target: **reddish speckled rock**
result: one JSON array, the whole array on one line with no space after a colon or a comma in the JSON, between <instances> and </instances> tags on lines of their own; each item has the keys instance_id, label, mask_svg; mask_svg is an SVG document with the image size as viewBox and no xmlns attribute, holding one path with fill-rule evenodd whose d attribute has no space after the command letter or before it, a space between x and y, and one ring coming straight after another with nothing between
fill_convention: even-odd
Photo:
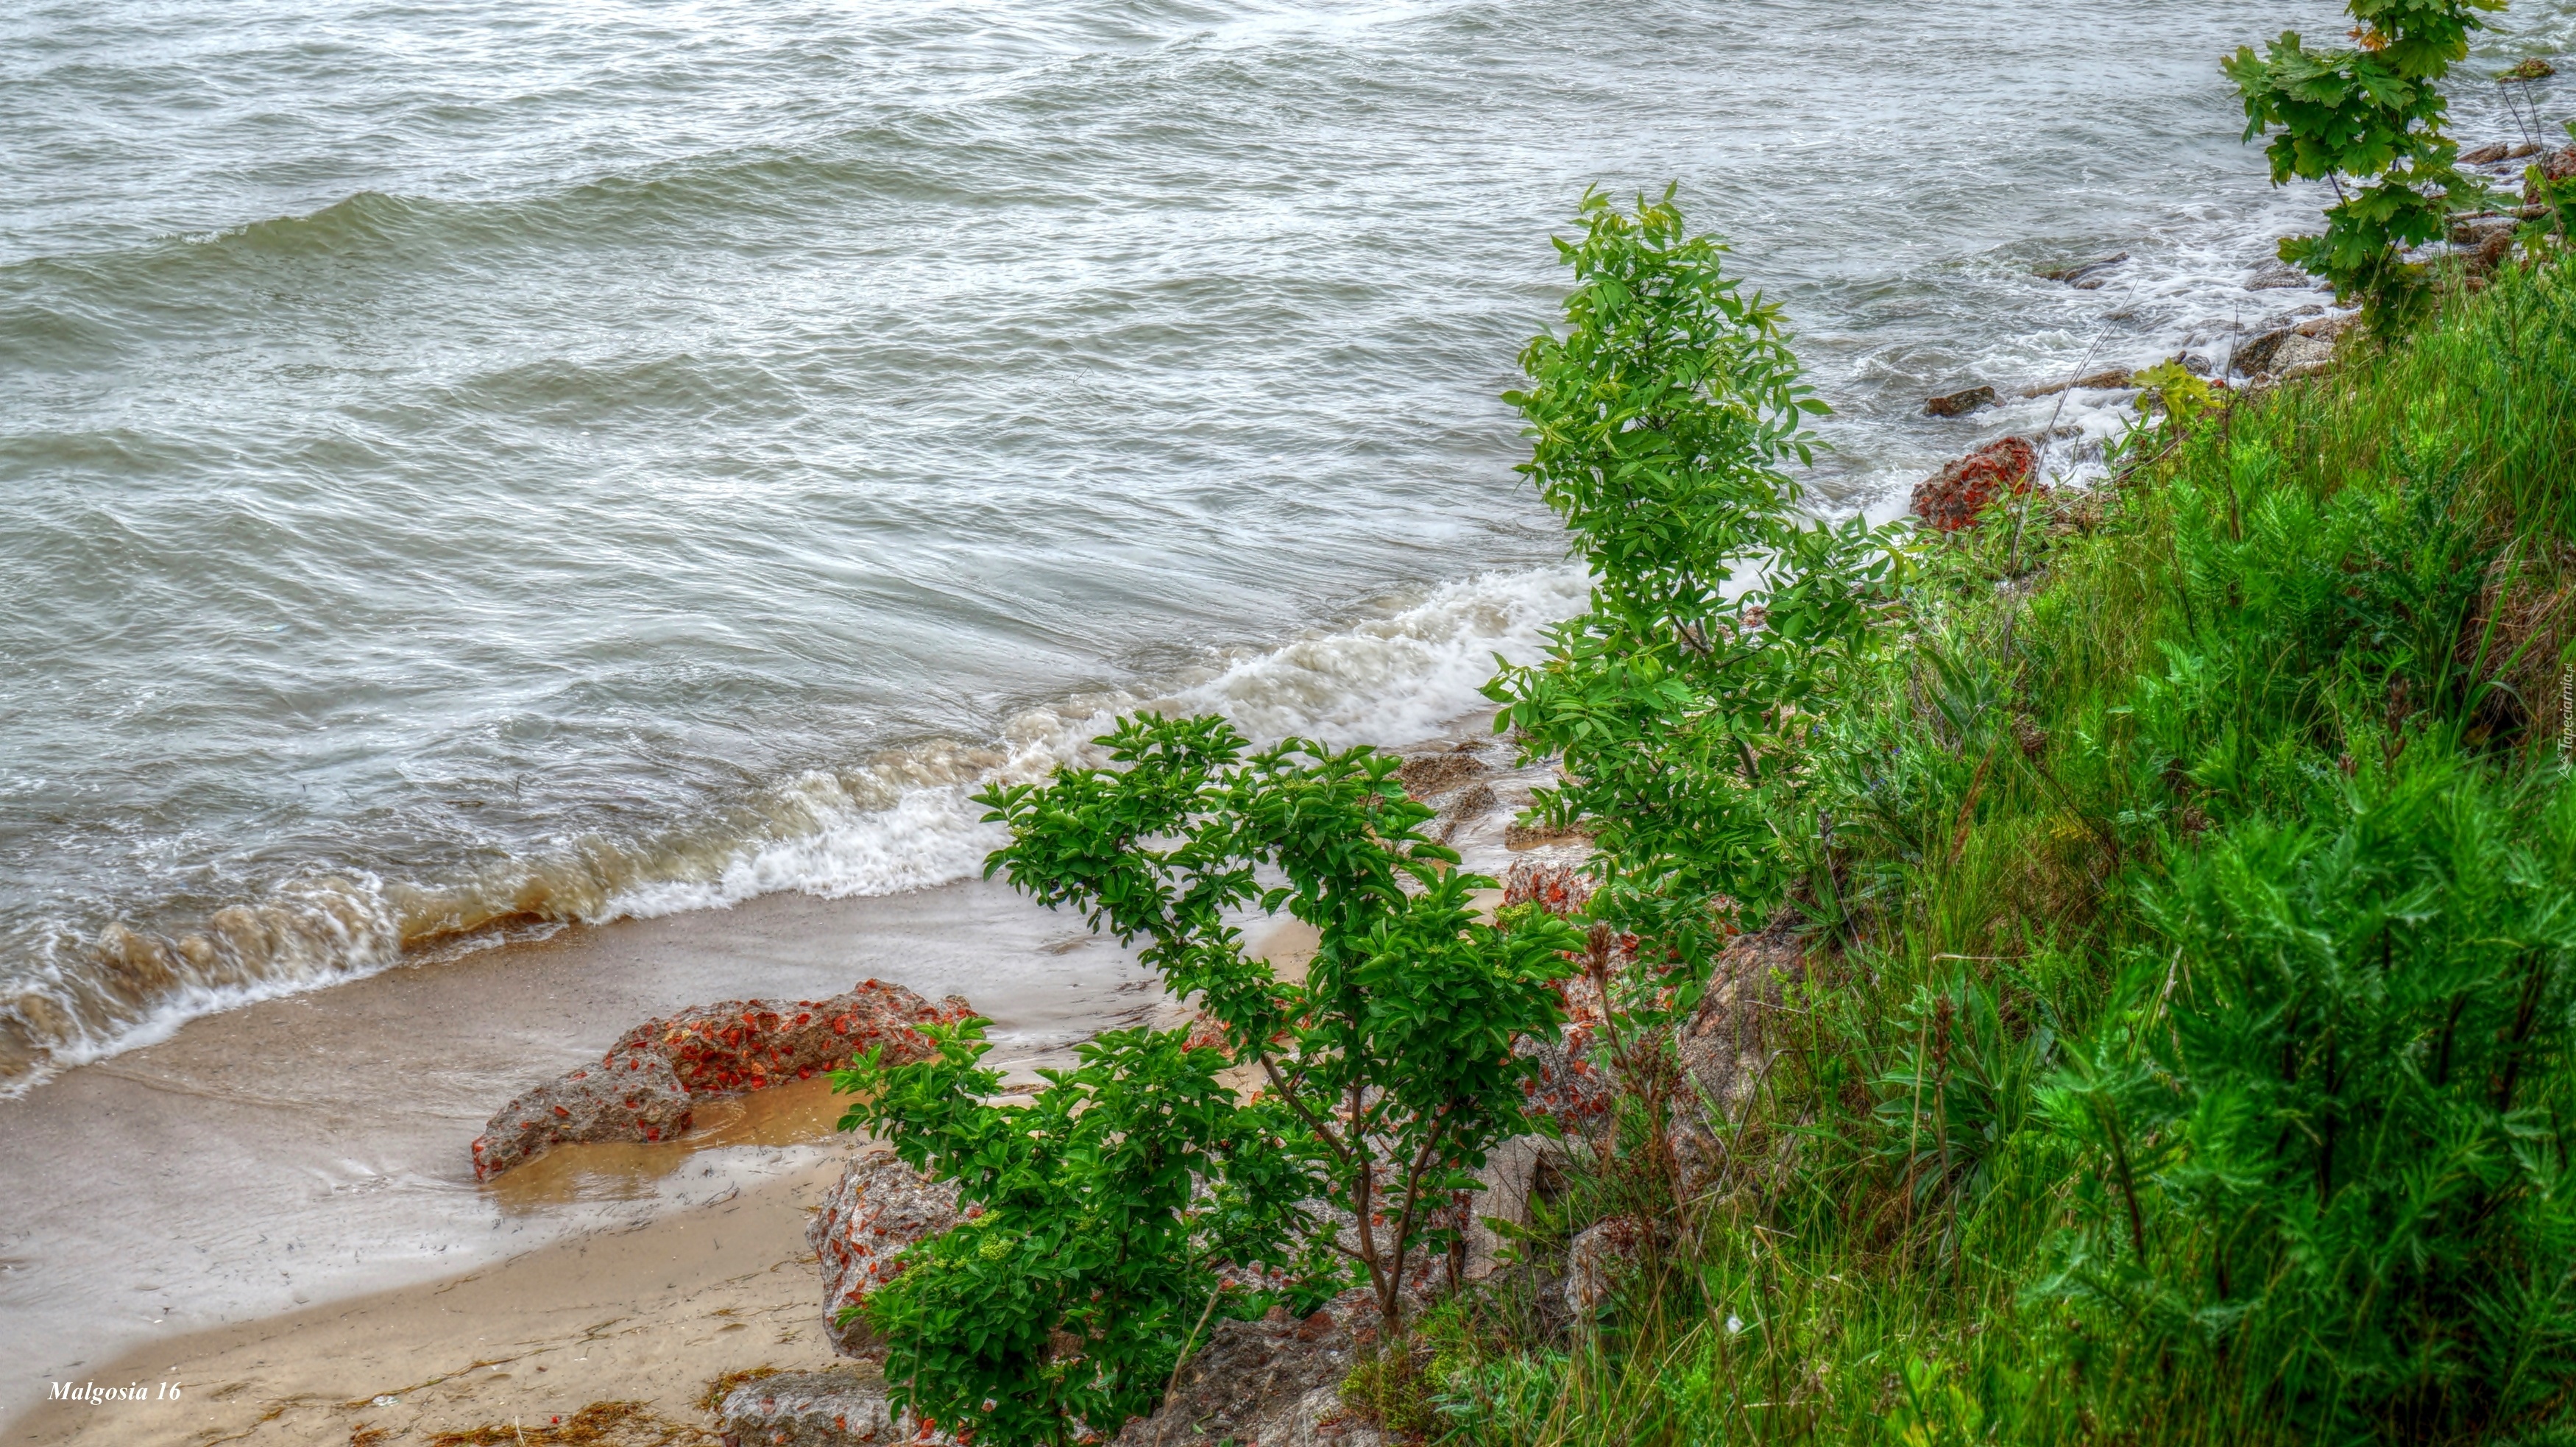
<instances>
[{"instance_id":1,"label":"reddish speckled rock","mask_svg":"<svg viewBox=\"0 0 2576 1447\"><path fill-rule=\"evenodd\" d=\"M866 1153L850 1165L807 1227L807 1243L816 1252L824 1280L824 1325L835 1352L848 1357L882 1357L884 1349L859 1317L845 1327L838 1323L839 1314L900 1274L903 1254L910 1246L955 1227L961 1220L956 1183L930 1179L882 1149Z\"/></svg>"},{"instance_id":2,"label":"reddish speckled rock","mask_svg":"<svg viewBox=\"0 0 2576 1447\"><path fill-rule=\"evenodd\" d=\"M972 1012L964 998L952 996L936 1007L905 987L869 980L847 993L818 1001L739 1000L692 1008L632 1029L609 1051L609 1058L656 1053L666 1058L683 1087L699 1097L739 1093L837 1068L872 1045L884 1043L890 1063L923 1057L927 1044L912 1027L922 1023L955 1021Z\"/></svg>"},{"instance_id":3,"label":"reddish speckled rock","mask_svg":"<svg viewBox=\"0 0 2576 1447\"><path fill-rule=\"evenodd\" d=\"M1948 533L1972 526L1980 512L2005 496L2029 492L2038 460L2035 447L2024 438L2006 437L1993 442L1944 467L1941 472L1917 486L1911 494L1911 511L1934 528Z\"/></svg>"},{"instance_id":4,"label":"reddish speckled rock","mask_svg":"<svg viewBox=\"0 0 2576 1447\"><path fill-rule=\"evenodd\" d=\"M867 980L849 992L817 1001L727 1001L647 1022L622 1035L598 1063L569 1073L514 1099L492 1118L471 1148L477 1180L488 1180L560 1144L601 1141L654 1142L670 1139L689 1129L692 1104L813 1076L879 1044L895 1064L924 1058L929 1048L917 1025L961 1019L973 1012L964 998L952 996L935 1006L905 987Z\"/></svg>"}]
</instances>

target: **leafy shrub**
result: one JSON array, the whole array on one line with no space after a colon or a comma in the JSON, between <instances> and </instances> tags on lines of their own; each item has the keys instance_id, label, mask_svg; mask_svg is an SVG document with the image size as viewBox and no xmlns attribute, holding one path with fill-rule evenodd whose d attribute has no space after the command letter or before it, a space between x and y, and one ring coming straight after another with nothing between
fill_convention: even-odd
<instances>
[{"instance_id":1,"label":"leafy shrub","mask_svg":"<svg viewBox=\"0 0 2576 1447\"><path fill-rule=\"evenodd\" d=\"M1214 1052L1185 1049L1186 1032L1112 1031L1078 1048L1078 1069L1042 1072L1048 1084L1028 1106L987 1104L1002 1076L983 1066L982 1019L924 1028L938 1050L932 1059L889 1068L876 1048L833 1081L859 1097L840 1126L878 1131L910 1165L956 1181L971 1219L908 1252L904 1270L857 1308L889 1346L886 1373L891 1397L929 1422L973 1428L976 1440L1008 1446L1072 1441L1087 1424L1113 1430L1129 1416L1152 1410L1190 1335L1223 1297L1257 1311L1259 1297L1221 1279L1224 1270L1302 1272L1300 1203L1316 1188L1295 1122L1274 1105L1238 1106Z\"/></svg>"},{"instance_id":2,"label":"leafy shrub","mask_svg":"<svg viewBox=\"0 0 2576 1447\"><path fill-rule=\"evenodd\" d=\"M1702 962L1733 921L1709 907L1719 897L1757 918L1777 904L1796 867L1775 826L1811 775L1789 764L1805 744L1805 703L1832 690L1836 668L1866 641L1876 589L1893 568L1887 538L1855 518L1839 526L1800 519L1801 490L1780 470L1785 458L1813 459L1804 418L1827 410L1807 392L1774 306L1724 274L1720 241L1689 234L1671 188L1626 214L1588 192L1576 217L1582 236L1555 243L1576 284L1564 304L1566 331L1533 338L1520 358L1530 386L1504 395L1528 422L1532 459L1520 468L1559 515L1595 580L1588 612L1553 629L1545 661L1503 669L1485 691L1503 707L1496 729L1518 728L1527 755L1561 757L1567 780L1539 797L1540 818L1592 830L1606 877L1591 914L1631 927L1686 964ZM1748 567L1759 587L1728 587Z\"/></svg>"},{"instance_id":3,"label":"leafy shrub","mask_svg":"<svg viewBox=\"0 0 2576 1447\"><path fill-rule=\"evenodd\" d=\"M1538 1062L1513 1050L1522 1037L1554 1038L1565 1017L1553 988L1580 936L1546 914L1520 914L1495 927L1477 923L1471 895L1494 881L1454 870L1457 856L1419 832L1434 812L1402 794L1394 756L1293 740L1259 754L1222 718L1167 719L1151 714L1123 720L1103 739L1114 768L1064 770L1049 785L1000 787L981 796L1013 837L986 865L1049 906L1072 905L1125 941L1147 938L1142 958L1223 1027L1232 1056L1263 1071L1269 1124L1321 1169L1330 1201L1349 1215L1348 1241L1329 1231L1319 1241L1362 1271L1394 1336L1408 1274L1459 1240L1459 1203L1494 1144L1534 1128L1522 1098ZM1303 980L1291 981L1247 953L1228 913L1246 906L1293 915L1320 936Z\"/></svg>"}]
</instances>

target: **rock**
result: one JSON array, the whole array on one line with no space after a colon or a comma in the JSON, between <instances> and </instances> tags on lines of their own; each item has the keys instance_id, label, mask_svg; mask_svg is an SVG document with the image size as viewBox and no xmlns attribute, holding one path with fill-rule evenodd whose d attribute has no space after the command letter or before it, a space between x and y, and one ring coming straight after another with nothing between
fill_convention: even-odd
<instances>
[{"instance_id":1,"label":"rock","mask_svg":"<svg viewBox=\"0 0 2576 1447\"><path fill-rule=\"evenodd\" d=\"M2474 239L2474 244L2460 254L2465 274L2473 278L2488 276L2510 259L2516 244L2516 230L2510 225L2490 229Z\"/></svg>"},{"instance_id":2,"label":"rock","mask_svg":"<svg viewBox=\"0 0 2576 1447\"><path fill-rule=\"evenodd\" d=\"M1719 1109L1738 1106L1755 1091L1767 1060L1765 1029L1770 1015L1781 1007L1785 984L1803 977L1806 952L1794 934L1794 916L1784 915L1762 931L1736 936L1720 954L1713 966L1705 995L1678 1037L1680 1063L1701 1096Z\"/></svg>"},{"instance_id":3,"label":"rock","mask_svg":"<svg viewBox=\"0 0 2576 1447\"><path fill-rule=\"evenodd\" d=\"M2038 455L2030 441L2009 436L1989 444L1952 463L1913 490L1910 510L1938 530L1950 533L1973 525L1979 513L2003 497L2030 491Z\"/></svg>"},{"instance_id":4,"label":"rock","mask_svg":"<svg viewBox=\"0 0 2576 1447\"><path fill-rule=\"evenodd\" d=\"M1262 1447L1385 1447L1391 1440L1381 1430L1350 1412L1342 1400L1337 1384L1317 1387L1280 1412L1257 1423L1245 1440L1245 1447L1257 1442Z\"/></svg>"},{"instance_id":5,"label":"rock","mask_svg":"<svg viewBox=\"0 0 2576 1447\"><path fill-rule=\"evenodd\" d=\"M2526 142L2513 145L2506 153L2506 160L2524 159L2540 153L2544 148L2535 143Z\"/></svg>"},{"instance_id":6,"label":"rock","mask_svg":"<svg viewBox=\"0 0 2576 1447\"><path fill-rule=\"evenodd\" d=\"M635 1027L619 1038L597 1065L577 1069L515 1099L493 1116L471 1147L477 1179L484 1181L563 1143L670 1140L689 1128L692 1103L763 1088L833 1068L873 1045L884 1045L892 1062L923 1058L929 1050L917 1024L961 1019L973 1012L964 998L952 996L935 1007L911 990L869 979L849 992L819 1001L772 1002L747 999L694 1008Z\"/></svg>"},{"instance_id":7,"label":"rock","mask_svg":"<svg viewBox=\"0 0 2576 1447\"><path fill-rule=\"evenodd\" d=\"M657 1055L642 1054L621 1058L613 1056L599 1064L569 1073L507 1103L470 1147L477 1180L486 1180L564 1143L610 1141L651 1143L674 1138L690 1128L693 1102L664 1059Z\"/></svg>"},{"instance_id":8,"label":"rock","mask_svg":"<svg viewBox=\"0 0 2576 1447\"><path fill-rule=\"evenodd\" d=\"M1592 877L1577 863L1540 859L1514 862L1505 877L1504 907L1534 902L1541 904L1548 912L1563 917L1579 912L1589 901L1594 888Z\"/></svg>"},{"instance_id":9,"label":"rock","mask_svg":"<svg viewBox=\"0 0 2576 1447\"><path fill-rule=\"evenodd\" d=\"M2126 389L2132 385L2133 375L2131 369L2124 367L2113 367L2066 382L2053 383L2024 389L2021 395L2027 398L2035 398L2072 390L2113 390Z\"/></svg>"},{"instance_id":10,"label":"rock","mask_svg":"<svg viewBox=\"0 0 2576 1447\"><path fill-rule=\"evenodd\" d=\"M1949 394L1928 398L1924 410L1926 415L1945 418L1964 416L1985 407L1996 405L1998 395L1992 386L1980 385Z\"/></svg>"},{"instance_id":11,"label":"rock","mask_svg":"<svg viewBox=\"0 0 2576 1447\"><path fill-rule=\"evenodd\" d=\"M2295 334L2291 327L2282 327L2254 337L2236 348L2231 359L2231 370L2242 375L2255 376L2270 371L2273 359L2280 347Z\"/></svg>"},{"instance_id":12,"label":"rock","mask_svg":"<svg viewBox=\"0 0 2576 1447\"><path fill-rule=\"evenodd\" d=\"M2255 270L2243 285L2248 290L2300 289L2318 285L2318 279L2306 272L2281 261L2268 261Z\"/></svg>"},{"instance_id":13,"label":"rock","mask_svg":"<svg viewBox=\"0 0 2576 1447\"><path fill-rule=\"evenodd\" d=\"M1409 797L1418 801L1450 790L1469 780L1491 772L1491 767L1472 753L1452 750L1409 757L1398 769L1397 777Z\"/></svg>"},{"instance_id":14,"label":"rock","mask_svg":"<svg viewBox=\"0 0 2576 1447\"><path fill-rule=\"evenodd\" d=\"M748 999L692 1008L632 1029L613 1046L609 1056L656 1052L668 1059L681 1084L694 1095L711 1096L751 1091L837 1067L874 1045L885 1045L889 1062L899 1063L927 1055L927 1042L913 1027L923 1023L951 1022L973 1013L964 998L952 996L936 1007L905 987L869 979L846 993L815 1001L774 1002Z\"/></svg>"},{"instance_id":15,"label":"rock","mask_svg":"<svg viewBox=\"0 0 2576 1447\"><path fill-rule=\"evenodd\" d=\"M1564 1299L1578 1321L1586 1321L1609 1300L1619 1269L1635 1259L1642 1241L1641 1229L1631 1217L1613 1216L1596 1222L1575 1236L1569 1247Z\"/></svg>"},{"instance_id":16,"label":"rock","mask_svg":"<svg viewBox=\"0 0 2576 1447\"><path fill-rule=\"evenodd\" d=\"M2066 282L2077 289L2099 289L2108 278L2104 274L2111 268L2130 259L2130 254L2123 251L2110 256L2064 268L2042 272L2042 276L2047 279Z\"/></svg>"},{"instance_id":17,"label":"rock","mask_svg":"<svg viewBox=\"0 0 2576 1447\"><path fill-rule=\"evenodd\" d=\"M2499 233L2510 234L2515 231L2520 223L2518 217L2510 215L2466 218L2453 222L2449 229L2447 239L2456 246L2480 246Z\"/></svg>"},{"instance_id":18,"label":"rock","mask_svg":"<svg viewBox=\"0 0 2576 1447\"><path fill-rule=\"evenodd\" d=\"M1515 852L1539 849L1588 849L1592 838L1589 832L1581 828L1555 829L1540 825L1514 822L1506 827L1504 841L1507 850Z\"/></svg>"},{"instance_id":19,"label":"rock","mask_svg":"<svg viewBox=\"0 0 2576 1447\"><path fill-rule=\"evenodd\" d=\"M1568 1026L1560 1041L1550 1042L1524 1037L1514 1041L1513 1054L1539 1061L1539 1073L1523 1082L1526 1110L1554 1122L1565 1138L1577 1139L1595 1135L1611 1125L1614 1091L1605 1073L1588 1059L1596 1026L1586 1021Z\"/></svg>"},{"instance_id":20,"label":"rock","mask_svg":"<svg viewBox=\"0 0 2576 1447\"><path fill-rule=\"evenodd\" d=\"M1291 1443L1339 1442L1356 1447L1362 1438L1315 1434L1331 1419L1340 1419L1339 1384L1351 1368L1355 1339L1330 1307L1300 1321L1279 1307L1260 1321L1225 1320L1214 1323L1203 1346L1180 1371L1171 1394L1153 1415L1131 1419L1114 1441L1120 1447L1213 1447L1228 1440L1242 1447L1288 1447ZM1318 1411L1305 1411L1307 1400L1321 1394Z\"/></svg>"},{"instance_id":21,"label":"rock","mask_svg":"<svg viewBox=\"0 0 2576 1447\"><path fill-rule=\"evenodd\" d=\"M1463 790L1440 812L1437 836L1444 844L1450 840L1461 825L1487 814L1500 805L1499 795L1490 784L1481 782Z\"/></svg>"},{"instance_id":22,"label":"rock","mask_svg":"<svg viewBox=\"0 0 2576 1447\"><path fill-rule=\"evenodd\" d=\"M885 1350L861 1318L853 1318L846 1327L837 1323L840 1313L901 1273L903 1255L912 1245L953 1228L961 1219L955 1182L932 1180L881 1148L862 1155L849 1166L808 1225L807 1242L817 1254L823 1278L825 1331L837 1355L881 1359Z\"/></svg>"},{"instance_id":23,"label":"rock","mask_svg":"<svg viewBox=\"0 0 2576 1447\"><path fill-rule=\"evenodd\" d=\"M2547 153L2537 164L2540 180L2549 183L2562 183L2576 178L2576 144ZM2539 187L2530 181L2526 181L2522 198L2526 205L2540 204L2542 200Z\"/></svg>"},{"instance_id":24,"label":"rock","mask_svg":"<svg viewBox=\"0 0 2576 1447\"><path fill-rule=\"evenodd\" d=\"M908 1416L897 1417L881 1382L848 1370L826 1370L774 1374L745 1384L727 1395L717 1409L718 1433L727 1447L878 1447L899 1442L954 1442L948 1435L919 1433Z\"/></svg>"},{"instance_id":25,"label":"rock","mask_svg":"<svg viewBox=\"0 0 2576 1447\"><path fill-rule=\"evenodd\" d=\"M2463 152L2457 158L2458 164L2474 166L2492 164L2506 159L2510 148L2507 143L2495 142Z\"/></svg>"},{"instance_id":26,"label":"rock","mask_svg":"<svg viewBox=\"0 0 2576 1447\"><path fill-rule=\"evenodd\" d=\"M1510 1138L1490 1150L1485 1166L1477 1172L1479 1187L1473 1198L1471 1218L1467 1224L1467 1260L1461 1277L1468 1282L1483 1280L1497 1267L1505 1239L1489 1222L1498 1221L1514 1227L1531 1225L1531 1203L1538 1194L1542 1174L1547 1168L1553 1146L1545 1137L1533 1134Z\"/></svg>"}]
</instances>

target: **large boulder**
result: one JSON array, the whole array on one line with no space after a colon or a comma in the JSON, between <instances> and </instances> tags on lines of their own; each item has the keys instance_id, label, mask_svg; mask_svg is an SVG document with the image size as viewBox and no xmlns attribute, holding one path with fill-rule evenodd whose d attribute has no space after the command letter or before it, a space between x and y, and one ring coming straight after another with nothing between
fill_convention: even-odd
<instances>
[{"instance_id":1,"label":"large boulder","mask_svg":"<svg viewBox=\"0 0 2576 1447\"><path fill-rule=\"evenodd\" d=\"M904 1253L913 1245L955 1227L961 1219L956 1182L931 1179L880 1148L852 1161L808 1226L807 1243L817 1253L824 1284L824 1322L828 1337L837 1355L881 1359L885 1349L859 1316L842 1325L840 1315L901 1273Z\"/></svg>"},{"instance_id":2,"label":"large boulder","mask_svg":"<svg viewBox=\"0 0 2576 1447\"><path fill-rule=\"evenodd\" d=\"M1998 500L2030 491L2037 465L2037 451L2028 439L2008 437L1992 442L1945 466L1939 473L1912 489L1911 512L1939 531L1950 532L1973 526L1979 514Z\"/></svg>"},{"instance_id":3,"label":"large boulder","mask_svg":"<svg viewBox=\"0 0 2576 1447\"><path fill-rule=\"evenodd\" d=\"M689 1128L694 1103L756 1090L832 1068L880 1044L896 1063L925 1058L930 1048L918 1025L962 1019L973 1012L963 997L951 996L936 1006L905 987L868 979L848 992L821 1000L782 1002L740 1000L689 1009L626 1031L600 1060L522 1094L495 1114L471 1147L477 1180L487 1180L560 1144L607 1141L654 1142L672 1139Z\"/></svg>"}]
</instances>

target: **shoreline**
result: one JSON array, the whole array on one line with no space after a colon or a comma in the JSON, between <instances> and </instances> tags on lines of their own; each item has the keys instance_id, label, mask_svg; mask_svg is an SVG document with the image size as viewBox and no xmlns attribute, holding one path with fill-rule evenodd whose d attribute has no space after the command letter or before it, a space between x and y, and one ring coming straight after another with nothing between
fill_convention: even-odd
<instances>
[{"instance_id":1,"label":"shoreline","mask_svg":"<svg viewBox=\"0 0 2576 1447\"><path fill-rule=\"evenodd\" d=\"M686 1138L662 1145L567 1144L478 1187L467 1147L490 1113L533 1082L581 1064L639 1019L745 995L815 997L874 976L936 996L958 992L995 1022L993 1063L1022 1083L1104 1029L1171 1020L1176 1008L1130 951L992 881L969 880L896 895L837 900L776 893L722 908L586 927L194 1020L166 1040L66 1074L0 1108L0 1163L28 1186L14 1239L0 1240L0 1347L27 1369L0 1389L0 1442L347 1442L358 1424L395 1429L352 1406L392 1393L373 1382L453 1382L475 1356L445 1318L470 1286L480 1321L551 1351L559 1279L636 1297L637 1366L546 1375L546 1392L581 1396L548 1416L615 1398L685 1406L715 1373L752 1365L825 1366L819 1276L803 1244L804 1210L835 1179L854 1145L832 1130L840 1111L821 1078L709 1103ZM722 1237L770 1240L771 1261L727 1255L733 1275L764 1274L732 1309L777 1321L775 1358L738 1362L685 1334L695 1309L620 1243L686 1239L695 1222L740 1218L757 1205L760 1225ZM1508 770L1493 742L1490 801L1450 826L1467 868L1497 875L1511 862L1507 825L1544 769ZM441 1388L402 1419L433 1431L468 1430L537 1388L529 1381L495 1394L480 1375L463 1395ZM179 1401L49 1401L53 1380L72 1388L178 1385ZM1475 714L1406 751L1490 738L1488 714ZM1253 926L1255 949L1295 950L1295 925ZM43 1161L86 1154L85 1171L47 1175Z\"/></svg>"},{"instance_id":2,"label":"shoreline","mask_svg":"<svg viewBox=\"0 0 2576 1447\"><path fill-rule=\"evenodd\" d=\"M687 1139L662 1146L572 1145L479 1187L467 1148L490 1114L526 1086L577 1066L634 1023L690 1005L750 996L818 997L875 976L936 994L962 993L995 1022L995 1063L1023 1080L1102 1029L1149 1020L1163 1003L1158 985L1126 952L990 882L967 881L906 894L836 901L781 893L727 908L589 927L193 1020L167 1040L71 1071L0 1107L0 1165L16 1191L0 1263L0 1351L22 1366L0 1386L0 1441L33 1440L52 1379L79 1384L185 1341L464 1277L571 1241L644 1228L839 1162L849 1147L830 1129L838 1114L816 1081L711 1103ZM799 1283L819 1314L819 1281Z\"/></svg>"}]
</instances>

